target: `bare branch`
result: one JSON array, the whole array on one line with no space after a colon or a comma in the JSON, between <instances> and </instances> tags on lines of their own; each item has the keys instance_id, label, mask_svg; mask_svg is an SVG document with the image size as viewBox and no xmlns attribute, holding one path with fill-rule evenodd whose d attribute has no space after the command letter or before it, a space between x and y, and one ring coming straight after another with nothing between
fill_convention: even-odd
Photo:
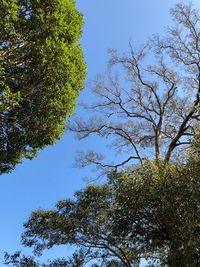
<instances>
[{"instance_id":1,"label":"bare branch","mask_svg":"<svg viewBox=\"0 0 200 267\"><path fill-rule=\"evenodd\" d=\"M98 76L92 85L92 90L96 97L96 102L85 107L97 116L85 121L82 119L72 124L69 128L76 133L79 139L83 139L88 137L92 134L96 134L100 137L106 138L110 137L112 143L111 147L119 152L125 152L128 156L120 163L109 164L93 159L93 163L102 167L119 167L127 163L131 160L138 160L142 166L144 158L164 159L165 161L169 161L173 155L174 150L179 151L181 147L187 147L195 133L196 124L200 119L199 107L200 101L200 32L199 28L200 24L200 18L197 11L190 6L178 3L172 11L172 14L176 22L175 27L169 29L166 38L161 39L158 35L137 50L129 43L129 54L119 56L115 50L111 51L108 74L102 76ZM114 73L120 72L120 76Z\"/></svg>"}]
</instances>

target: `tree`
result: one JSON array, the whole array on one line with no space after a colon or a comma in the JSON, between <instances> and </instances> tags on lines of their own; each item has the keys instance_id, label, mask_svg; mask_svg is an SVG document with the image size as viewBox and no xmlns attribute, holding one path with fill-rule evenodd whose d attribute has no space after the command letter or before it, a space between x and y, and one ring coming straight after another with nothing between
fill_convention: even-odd
<instances>
[{"instance_id":1,"label":"tree","mask_svg":"<svg viewBox=\"0 0 200 267\"><path fill-rule=\"evenodd\" d=\"M82 19L82 15L75 9L75 0L53 0L49 1L43 0L2 0L0 4L0 84L1 88L0 99L0 122L1 126L0 135L0 173L9 172L21 161L23 157L32 158L37 155L38 151L46 146L54 143L63 134L66 122L66 116L72 113L76 98L83 87L85 76L85 63L83 57L82 50L78 42L81 35Z\"/></svg>"},{"instance_id":2,"label":"tree","mask_svg":"<svg viewBox=\"0 0 200 267\"><path fill-rule=\"evenodd\" d=\"M40 210L33 212L30 219L25 225L26 231L23 235L23 245L30 247L34 247L34 253L39 256L43 250L61 244L69 244L78 246L80 250L72 256L71 262L74 262L74 257L76 254L76 264L71 266L84 266L90 262L95 264L89 266L114 266L111 264L115 262L115 266L121 266L120 263L124 266L131 266L130 264L138 261L137 257L134 257L134 247L132 252L127 246L126 250L126 242L123 238L119 238L112 235L112 226L113 198L111 193L110 186L106 185L99 186L91 185L82 191L76 192L76 200L67 200L59 201L54 209L46 211ZM16 266L21 266L20 253L14 255L16 263ZM7 263L13 263L13 258L6 256ZM68 261L66 259L66 266L70 266ZM23 256L21 260L25 260ZM100 265L97 264L99 260Z\"/></svg>"},{"instance_id":3,"label":"tree","mask_svg":"<svg viewBox=\"0 0 200 267\"><path fill-rule=\"evenodd\" d=\"M87 266L88 262L92 266L138 266L141 259L145 258L148 262L147 266L188 267L196 267L200 265L200 211L199 207L200 199L200 159L199 146L200 142L198 124L199 118L200 86L199 43L200 33L199 28L200 18L197 11L190 5L177 4L171 12L176 23L174 28L169 29L167 38L162 39L156 35L137 54L130 46L130 55L119 57L113 50L110 63L111 67L107 79L101 77L95 82L93 90L100 98L100 103L87 107L103 114L102 117L91 118L87 123L80 119L73 121L69 128L78 133L79 138L84 138L94 133L105 138L112 136L118 137L113 144L119 151L131 153L119 164L108 164L100 161L101 157L93 152L86 155L80 162L83 167L88 163L94 163L101 168L108 167L107 180L103 185L90 185L75 194L75 199L60 201L53 210L39 210L32 213L29 219L24 225L25 229L22 239L23 244L34 249L34 253L39 254L44 250L60 244L69 244L77 246L77 252L68 260L63 259L64 266ZM120 80L112 74L113 66L122 66L126 73L127 82L130 82L130 90L124 89L125 81L120 85ZM13 263L19 267L26 258L18 254L13 257L6 254L6 263ZM155 62L145 67L141 64L149 61L143 58L148 49L155 55ZM139 164L126 166L132 160L138 160ZM186 156L180 149L186 150ZM178 159L174 156L178 152ZM119 171L120 166L125 167Z\"/></svg>"},{"instance_id":4,"label":"tree","mask_svg":"<svg viewBox=\"0 0 200 267\"><path fill-rule=\"evenodd\" d=\"M200 193L200 181L199 177L200 167L199 152L192 154L185 165L150 161L146 161L143 167L137 170L131 168L119 173L114 173L108 177L108 182L102 185L90 185L83 190L76 192L75 199L59 201L53 210L39 210L32 213L28 221L24 224L25 230L22 237L22 242L25 246L32 247L36 255L40 255L43 250L58 245L69 244L77 246L77 252L68 260L62 261L63 265L56 264L55 266L89 266L97 267L104 266L124 266L128 267L139 266L140 259L145 258L149 263L145 266L196 267L200 265L200 211L199 207ZM26 257L22 256L21 261L19 253L15 259L17 267L22 267L21 263ZM7 256L8 263L13 263L12 258ZM76 258L76 264L73 263Z\"/></svg>"},{"instance_id":5,"label":"tree","mask_svg":"<svg viewBox=\"0 0 200 267\"><path fill-rule=\"evenodd\" d=\"M137 173L134 175L122 175L117 182L117 200L118 206L115 216L116 216L114 229L121 237L130 238L132 242L138 246L140 253L150 261L150 266L173 266L178 267L185 266L198 266L200 262L199 252L200 248L199 237L200 231L199 227L200 217L199 208L200 192L197 188L199 183L199 160L196 162L190 162L187 167L167 164L167 167L162 165L155 164L151 162Z\"/></svg>"},{"instance_id":6,"label":"tree","mask_svg":"<svg viewBox=\"0 0 200 267\"><path fill-rule=\"evenodd\" d=\"M103 160L103 156L93 151L80 155L78 162L80 166L85 166L89 164L95 164L100 168L113 168L118 169L126 164L138 163L141 166L146 158L161 160L168 162L175 159L180 152L190 147L192 136L194 135L196 127L200 118L199 110L200 78L200 16L197 10L190 5L186 5L179 3L170 11L175 25L168 29L167 35L164 39L157 35L153 36L143 47L138 50L133 49L130 43L130 54L119 56L115 50L111 50L111 57L109 63L109 71L104 75L98 76L91 86L97 102L93 104L86 104L85 108L92 111L93 117L86 121L84 118L75 118L69 127L70 130L77 134L78 139L84 139L94 134L105 139L111 138L111 147L115 148L117 153L123 153L123 160L118 163L108 163ZM120 72L120 77L115 72ZM124 74L125 80L121 79Z\"/></svg>"}]
</instances>

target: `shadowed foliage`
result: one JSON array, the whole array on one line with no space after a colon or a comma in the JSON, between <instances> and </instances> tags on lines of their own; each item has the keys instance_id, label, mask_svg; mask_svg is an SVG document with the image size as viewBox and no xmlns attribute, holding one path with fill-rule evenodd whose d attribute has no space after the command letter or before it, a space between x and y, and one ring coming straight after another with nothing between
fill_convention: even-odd
<instances>
[{"instance_id":1,"label":"shadowed foliage","mask_svg":"<svg viewBox=\"0 0 200 267\"><path fill-rule=\"evenodd\" d=\"M85 266L89 263L93 266L138 266L141 259L145 258L148 262L145 266L196 267L200 265L200 211L199 207L200 193L200 180L199 175L200 171L199 152L195 151L185 164L180 165L169 163L149 161L145 162L143 167L137 170L131 168L117 174L115 173L109 175L107 183L103 185L90 185L83 190L76 192L74 200L65 200L59 201L54 209L34 211L28 221L24 224L25 230L22 236L23 245L33 248L35 255L39 255L45 250L57 245L69 244L77 246L77 252L69 259L65 259L65 266ZM16 266L22 267L19 253L16 258ZM7 255L7 262L12 262L11 256ZM75 259L80 265L74 264Z\"/></svg>"}]
</instances>

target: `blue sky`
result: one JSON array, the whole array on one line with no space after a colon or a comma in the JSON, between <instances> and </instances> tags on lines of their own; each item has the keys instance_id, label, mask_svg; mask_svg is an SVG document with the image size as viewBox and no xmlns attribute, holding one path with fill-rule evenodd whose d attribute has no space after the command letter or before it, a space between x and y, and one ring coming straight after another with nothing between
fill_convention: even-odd
<instances>
[{"instance_id":1,"label":"blue sky","mask_svg":"<svg viewBox=\"0 0 200 267\"><path fill-rule=\"evenodd\" d=\"M91 174L88 169L76 169L72 167L74 160L76 151L79 150L93 147L95 142L95 147L101 146L101 143L97 143L93 139L86 142L78 142L71 133L66 133L60 141L54 146L48 147L41 152L37 158L31 161L26 160L11 173L0 177L0 208L1 214L0 237L0 255L4 251L11 252L21 248L20 241L20 235L23 229L23 224L29 216L32 210L40 208L50 208L60 199L71 197L75 190L79 189L85 185L83 178ZM97 73L102 72L106 69L106 64L108 59L107 52L108 48L115 48L122 52L127 51L129 40L136 46L144 42L152 33L159 33L163 34L165 27L171 23L168 9L178 2L174 0L104 0L77 0L77 8L84 14L85 22L81 43L82 43L88 68L88 75L87 80L92 79ZM63 248L59 250L56 249L47 253L47 256L65 256L69 252ZM91 97L88 92L87 85L85 89L81 94L78 102L82 102ZM194 5L200 8L200 2L193 0ZM81 109L77 106L76 113L80 115ZM109 153L109 157L115 157ZM184 3L191 2L185 0Z\"/></svg>"}]
</instances>

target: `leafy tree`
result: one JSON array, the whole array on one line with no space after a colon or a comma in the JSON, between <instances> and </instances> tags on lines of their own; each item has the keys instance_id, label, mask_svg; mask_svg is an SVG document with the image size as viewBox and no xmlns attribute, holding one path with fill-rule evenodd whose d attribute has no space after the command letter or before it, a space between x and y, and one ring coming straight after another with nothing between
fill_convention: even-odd
<instances>
[{"instance_id":1,"label":"leafy tree","mask_svg":"<svg viewBox=\"0 0 200 267\"><path fill-rule=\"evenodd\" d=\"M43 250L61 244L69 244L78 246L80 250L72 256L72 266L84 266L91 261L100 262L100 265L97 263L91 266L112 266L115 261L116 266L120 266L120 262L126 266L130 266L131 263L137 262L137 257L134 256L134 247L131 252L128 246L126 250L126 242L123 238L119 238L112 235L112 223L113 201L110 187L106 185L99 186L91 185L84 190L76 193L76 201L64 200L57 203L55 209L46 211L40 210L33 212L30 219L25 225L26 231L23 235L23 245L30 247L34 247L34 253L39 256ZM20 259L18 254L15 258L16 266L21 266L21 259L24 260L24 256ZM12 257L7 257L7 263L13 263ZM66 266L71 266L66 260ZM76 260L76 264L74 264L74 260Z\"/></svg>"},{"instance_id":2,"label":"leafy tree","mask_svg":"<svg viewBox=\"0 0 200 267\"><path fill-rule=\"evenodd\" d=\"M111 50L111 55L108 72L104 75L99 75L93 83L91 87L97 101L93 104L86 104L85 108L92 111L93 116L86 121L84 118L75 118L68 128L77 134L78 139L84 139L94 134L105 139L110 138L111 142L111 147L115 149L117 153L123 153L123 159L120 163L104 162L104 156L93 151L82 153L78 159L78 163L81 167L91 164L96 164L97 168L109 169L114 167L116 169L127 164L135 163L141 166L146 158L168 161L176 159L176 156L180 154L180 150L184 151L189 147L197 125L200 118L199 110L200 78L200 16L197 10L191 5L186 5L179 3L171 10L171 14L174 21L174 26L168 29L166 37L162 38L156 35L149 39L147 43L138 50L135 50L130 43L130 54L119 56L115 50ZM125 80L121 79L124 74ZM117 71L120 76L114 73Z\"/></svg>"},{"instance_id":3,"label":"leafy tree","mask_svg":"<svg viewBox=\"0 0 200 267\"><path fill-rule=\"evenodd\" d=\"M21 161L23 157L30 158L34 157L39 149L41 149L59 139L64 131L66 120L66 116L72 113L75 102L79 92L83 87L85 75L85 63L83 57L82 50L78 42L81 35L82 19L82 15L75 9L75 0L53 0L49 1L45 0L2 0L0 4L0 89L0 122L1 126L0 135L0 173L9 172Z\"/></svg>"},{"instance_id":4,"label":"leafy tree","mask_svg":"<svg viewBox=\"0 0 200 267\"><path fill-rule=\"evenodd\" d=\"M196 267L200 265L200 211L199 207L200 191L200 181L199 177L200 167L200 156L192 153L192 158L184 165L160 162L146 161L143 167L137 170L131 168L119 173L110 175L107 183L102 185L89 185L86 189L76 192L74 200L67 200L59 201L54 209L34 211L24 226L25 230L22 237L23 245L34 248L34 252L37 256L45 249L49 249L54 246L68 244L77 246L78 250L71 259L65 260L65 266L89 266L110 266L139 266L140 259L145 258L149 263L145 266ZM15 266L23 266L18 255ZM71 260L72 265L68 264Z\"/></svg>"},{"instance_id":5,"label":"leafy tree","mask_svg":"<svg viewBox=\"0 0 200 267\"><path fill-rule=\"evenodd\" d=\"M140 169L135 175L130 174L126 175L122 174L117 182L116 196L116 200L118 204L115 215L115 220L116 224L113 229L122 237L130 239L135 244L137 244L139 250L149 262L149 266L161 266L190 267L198 266L200 262L200 245L199 240L200 230L199 225L200 221L199 204L200 197L199 182L199 159L198 161L189 162L187 166L182 167L170 164L166 165L160 165L150 162L144 169Z\"/></svg>"}]
</instances>

